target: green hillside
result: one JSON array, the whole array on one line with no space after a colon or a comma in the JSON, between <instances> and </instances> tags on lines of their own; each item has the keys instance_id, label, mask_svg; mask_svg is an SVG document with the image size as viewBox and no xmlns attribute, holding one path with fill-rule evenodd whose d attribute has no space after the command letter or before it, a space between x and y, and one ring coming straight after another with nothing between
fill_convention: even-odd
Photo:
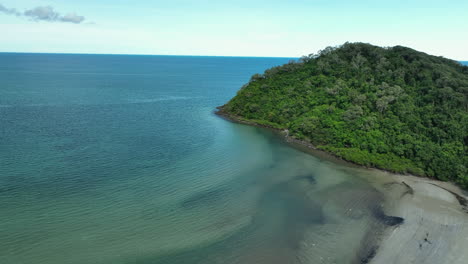
<instances>
[{"instance_id":1,"label":"green hillside","mask_svg":"<svg viewBox=\"0 0 468 264\"><path fill-rule=\"evenodd\" d=\"M222 113L276 128L289 130L290 135L302 140L309 141L319 148L325 150L345 159L362 165L376 167L396 172L428 176L443 180L451 180L468 188L468 67L454 61L440 57L432 56L401 46L386 48L360 43L347 43L337 48L327 48L316 54L301 58L299 61L266 70L264 74L255 74L232 100L219 109Z\"/></svg>"}]
</instances>

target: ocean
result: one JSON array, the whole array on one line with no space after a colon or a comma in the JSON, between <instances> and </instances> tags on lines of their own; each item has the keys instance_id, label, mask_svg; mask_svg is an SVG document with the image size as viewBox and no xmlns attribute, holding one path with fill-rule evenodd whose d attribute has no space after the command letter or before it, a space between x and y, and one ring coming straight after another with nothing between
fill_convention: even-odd
<instances>
[{"instance_id":1,"label":"ocean","mask_svg":"<svg viewBox=\"0 0 468 264\"><path fill-rule=\"evenodd\" d=\"M384 227L378 213L384 197L361 175L366 173L303 152L287 144L277 135L264 129L232 123L214 115L215 108L227 102L253 74L289 62L288 58L197 57L169 56L24 54L1 53L0 58L0 244L0 264L121 264L236 263L356 263L372 254L373 246Z\"/></svg>"}]
</instances>

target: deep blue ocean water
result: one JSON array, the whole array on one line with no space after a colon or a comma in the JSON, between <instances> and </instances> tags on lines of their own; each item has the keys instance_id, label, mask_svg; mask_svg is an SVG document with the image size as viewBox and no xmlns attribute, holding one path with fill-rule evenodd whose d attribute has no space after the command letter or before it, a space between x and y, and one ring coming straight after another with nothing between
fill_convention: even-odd
<instances>
[{"instance_id":1,"label":"deep blue ocean water","mask_svg":"<svg viewBox=\"0 0 468 264\"><path fill-rule=\"evenodd\" d=\"M3 54L0 59L0 264L49 264L210 263L317 263L324 259L338 263L352 263L362 244L352 242L368 236L369 229L378 230L372 215L364 213L371 207L363 204L380 201L380 196L365 182L344 167L301 152L285 144L278 136L262 129L231 123L214 115L215 107L226 103L251 76L268 68L288 62L288 58L258 58L22 54ZM340 208L354 208L363 214L350 218L340 213Z\"/></svg>"}]
</instances>

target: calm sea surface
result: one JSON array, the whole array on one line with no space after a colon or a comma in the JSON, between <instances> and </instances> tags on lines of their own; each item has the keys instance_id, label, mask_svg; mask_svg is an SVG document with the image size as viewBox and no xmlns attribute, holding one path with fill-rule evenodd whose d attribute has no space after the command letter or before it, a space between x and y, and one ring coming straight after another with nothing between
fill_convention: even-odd
<instances>
[{"instance_id":1,"label":"calm sea surface","mask_svg":"<svg viewBox=\"0 0 468 264\"><path fill-rule=\"evenodd\" d=\"M213 115L214 108L227 102L253 74L290 61L283 58L250 58L22 54L0 54L0 264L68 264L231 263L261 264L288 263L357 263L368 254L364 246L372 244L382 226L374 212L382 196L366 182L343 167L314 157L287 146L275 135L262 129L231 123Z\"/></svg>"}]
</instances>

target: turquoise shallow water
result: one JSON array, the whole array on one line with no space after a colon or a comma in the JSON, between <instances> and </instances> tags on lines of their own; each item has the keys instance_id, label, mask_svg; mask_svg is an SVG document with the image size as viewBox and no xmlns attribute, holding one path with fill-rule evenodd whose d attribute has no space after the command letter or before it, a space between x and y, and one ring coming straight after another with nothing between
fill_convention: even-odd
<instances>
[{"instance_id":1,"label":"turquoise shallow water","mask_svg":"<svg viewBox=\"0 0 468 264\"><path fill-rule=\"evenodd\" d=\"M357 263L368 254L366 244L371 245L382 227L376 207L382 198L371 186L344 167L324 161L291 148L269 131L231 123L214 115L214 108L225 103L253 74L290 60L283 58L243 58L142 56L19 54L0 54L0 245L0 263L9 264L166 263Z\"/></svg>"}]
</instances>

